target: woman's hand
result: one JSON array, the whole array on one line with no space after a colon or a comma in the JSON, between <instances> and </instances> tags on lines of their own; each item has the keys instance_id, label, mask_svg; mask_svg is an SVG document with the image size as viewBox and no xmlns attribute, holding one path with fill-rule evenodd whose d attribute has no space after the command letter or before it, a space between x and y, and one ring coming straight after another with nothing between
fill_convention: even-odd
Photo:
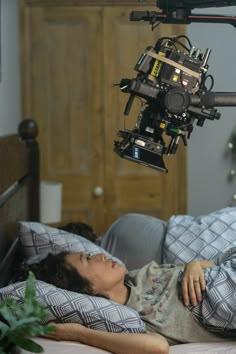
<instances>
[{"instance_id":1,"label":"woman's hand","mask_svg":"<svg viewBox=\"0 0 236 354\"><path fill-rule=\"evenodd\" d=\"M198 302L202 301L202 293L205 289L206 284L205 283L204 272L202 267L200 263L200 261L193 261L193 262L186 264L185 267L183 276L182 281L182 293L184 305L187 306L190 304L196 306Z\"/></svg>"},{"instance_id":2,"label":"woman's hand","mask_svg":"<svg viewBox=\"0 0 236 354\"><path fill-rule=\"evenodd\" d=\"M211 268L214 266L214 262L203 260L196 260L185 265L184 273L182 280L182 293L184 305L187 306L190 304L196 306L198 302L202 301L202 292L205 290L206 286L205 280L204 273L203 269L207 268Z\"/></svg>"}]
</instances>

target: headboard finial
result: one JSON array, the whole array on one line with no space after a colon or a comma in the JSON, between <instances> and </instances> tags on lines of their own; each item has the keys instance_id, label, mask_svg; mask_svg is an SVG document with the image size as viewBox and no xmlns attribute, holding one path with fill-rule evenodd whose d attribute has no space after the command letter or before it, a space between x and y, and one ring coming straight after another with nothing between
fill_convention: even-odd
<instances>
[{"instance_id":1,"label":"headboard finial","mask_svg":"<svg viewBox=\"0 0 236 354\"><path fill-rule=\"evenodd\" d=\"M34 120L29 118L30 119L25 119L20 122L18 129L18 133L20 137L24 140L31 140L36 138L38 134L38 127L35 121Z\"/></svg>"}]
</instances>

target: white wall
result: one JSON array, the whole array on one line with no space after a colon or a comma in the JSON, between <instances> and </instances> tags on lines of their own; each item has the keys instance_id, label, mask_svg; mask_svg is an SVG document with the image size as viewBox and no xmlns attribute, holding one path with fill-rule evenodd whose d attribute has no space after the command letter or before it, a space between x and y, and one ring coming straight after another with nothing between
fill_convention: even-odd
<instances>
[{"instance_id":1,"label":"white wall","mask_svg":"<svg viewBox=\"0 0 236 354\"><path fill-rule=\"evenodd\" d=\"M17 130L18 123L21 118L20 87L20 69L19 46L19 29L18 0L1 0L1 65L0 88L0 135L15 133Z\"/></svg>"},{"instance_id":2,"label":"white wall","mask_svg":"<svg viewBox=\"0 0 236 354\"><path fill-rule=\"evenodd\" d=\"M236 108L223 107L225 108L218 107L218 111L222 113L220 120L207 121L203 127L195 127L192 134L187 151L188 157L188 213L196 215L206 213L229 205L233 202L232 196L236 191L236 178L229 181L227 177L231 168L236 168L236 156L232 156L227 147L228 142L233 128L236 127ZM215 82L213 91L236 91L236 28L227 24L209 24L195 23L188 26L188 35L192 42L196 47L204 49L210 47L212 51L208 64L209 68L208 72L214 76ZM236 15L236 7L229 7L225 8L211 9L197 11L203 13Z\"/></svg>"}]
</instances>

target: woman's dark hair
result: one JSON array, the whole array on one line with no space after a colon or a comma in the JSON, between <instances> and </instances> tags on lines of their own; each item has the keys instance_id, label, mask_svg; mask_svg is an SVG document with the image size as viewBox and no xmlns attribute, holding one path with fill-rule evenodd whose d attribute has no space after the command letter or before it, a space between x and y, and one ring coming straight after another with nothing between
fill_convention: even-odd
<instances>
[{"instance_id":1,"label":"woman's dark hair","mask_svg":"<svg viewBox=\"0 0 236 354\"><path fill-rule=\"evenodd\" d=\"M76 292L93 295L93 290L89 280L81 276L77 270L72 266L66 262L66 256L70 253L66 252L62 252L58 254L49 254L44 258L40 262L32 264L25 264L24 268L19 276L19 280L23 280L26 279L29 271L33 272L37 280L41 280L48 283L55 285L57 287Z\"/></svg>"}]
</instances>

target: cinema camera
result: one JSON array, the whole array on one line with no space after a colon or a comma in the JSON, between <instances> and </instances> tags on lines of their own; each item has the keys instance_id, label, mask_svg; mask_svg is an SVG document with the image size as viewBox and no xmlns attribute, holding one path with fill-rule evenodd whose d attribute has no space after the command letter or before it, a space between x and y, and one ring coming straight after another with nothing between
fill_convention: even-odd
<instances>
[{"instance_id":1,"label":"cinema camera","mask_svg":"<svg viewBox=\"0 0 236 354\"><path fill-rule=\"evenodd\" d=\"M124 115L128 115L135 97L141 98L142 103L134 130L121 130L116 134L122 139L114 142L114 150L119 156L163 172L168 172L163 159L163 155L176 154L180 139L186 147L195 123L202 127L206 119L214 120L220 118L220 114L215 107L226 106L236 106L236 92L212 92L214 81L213 77L207 74L208 70L208 61L212 49L202 50L193 46L188 38L184 36L163 37L157 40L156 44L146 48L134 68L138 73L135 79L121 79L119 86L121 91L130 95L125 108ZM133 21L149 21L152 25L157 22L170 23L189 23L193 21L198 22L220 22L229 23L235 25L235 17L213 15L213 21L204 19L206 15L191 15L192 8L197 7L224 6L236 5L236 1L164 1L157 1L157 5L162 9L161 13L151 12L132 12L129 18ZM207 89L207 81L210 81L210 87ZM167 139L162 138L164 133Z\"/></svg>"}]
</instances>

